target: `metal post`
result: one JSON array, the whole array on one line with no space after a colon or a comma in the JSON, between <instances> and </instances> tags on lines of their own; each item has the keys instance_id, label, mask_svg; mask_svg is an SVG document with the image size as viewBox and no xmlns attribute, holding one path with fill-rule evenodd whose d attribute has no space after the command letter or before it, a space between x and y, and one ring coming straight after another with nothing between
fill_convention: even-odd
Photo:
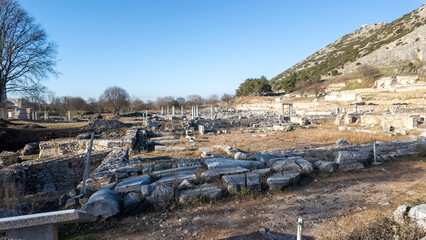
<instances>
[{"instance_id":1,"label":"metal post","mask_svg":"<svg viewBox=\"0 0 426 240\"><path fill-rule=\"evenodd\" d=\"M303 224L303 218L301 217L298 218L297 233L297 240L302 240L302 236Z\"/></svg>"},{"instance_id":2,"label":"metal post","mask_svg":"<svg viewBox=\"0 0 426 240\"><path fill-rule=\"evenodd\" d=\"M85 193L86 188L85 187L85 183L87 176L89 167L91 152L92 147L95 133L93 132L91 135L90 143L89 145L87 158L84 172L82 188L82 193Z\"/></svg>"}]
</instances>

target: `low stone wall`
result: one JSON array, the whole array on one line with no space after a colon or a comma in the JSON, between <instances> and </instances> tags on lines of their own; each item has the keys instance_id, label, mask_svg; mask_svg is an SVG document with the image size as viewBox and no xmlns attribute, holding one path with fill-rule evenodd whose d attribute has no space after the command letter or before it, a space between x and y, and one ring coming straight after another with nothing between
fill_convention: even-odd
<instances>
[{"instance_id":1,"label":"low stone wall","mask_svg":"<svg viewBox=\"0 0 426 240\"><path fill-rule=\"evenodd\" d=\"M33 161L27 161L0 170L0 179L7 181L14 181L17 185L26 194L31 194L39 192L49 192L63 190L67 190L77 186L83 178L84 169L87 156L85 155L79 155L77 156L73 156L61 159L49 159L41 162ZM97 167L109 152L104 152L92 153L90 164L91 168Z\"/></svg>"},{"instance_id":2,"label":"low stone wall","mask_svg":"<svg viewBox=\"0 0 426 240\"><path fill-rule=\"evenodd\" d=\"M417 122L415 117L399 115L398 117L395 117L395 115L361 115L360 117L360 121L361 125L368 126L392 126L397 129L412 129L416 127Z\"/></svg>"}]
</instances>

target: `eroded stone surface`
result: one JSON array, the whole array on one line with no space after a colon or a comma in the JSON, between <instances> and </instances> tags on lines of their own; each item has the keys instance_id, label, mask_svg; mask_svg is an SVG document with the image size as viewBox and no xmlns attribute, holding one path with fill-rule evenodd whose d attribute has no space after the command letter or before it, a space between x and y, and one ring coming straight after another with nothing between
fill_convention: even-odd
<instances>
[{"instance_id":1,"label":"eroded stone surface","mask_svg":"<svg viewBox=\"0 0 426 240\"><path fill-rule=\"evenodd\" d=\"M284 187L295 183L299 180L301 172L291 171L286 171L275 174L267 179L267 183L270 189L274 190L275 189L280 189Z\"/></svg>"},{"instance_id":2,"label":"eroded stone surface","mask_svg":"<svg viewBox=\"0 0 426 240\"><path fill-rule=\"evenodd\" d=\"M179 195L179 201L180 203L184 203L189 200L194 198L198 198L202 196L206 196L213 199L216 198L220 197L222 193L222 190L214 184L205 184L197 186L195 189L181 191Z\"/></svg>"}]
</instances>

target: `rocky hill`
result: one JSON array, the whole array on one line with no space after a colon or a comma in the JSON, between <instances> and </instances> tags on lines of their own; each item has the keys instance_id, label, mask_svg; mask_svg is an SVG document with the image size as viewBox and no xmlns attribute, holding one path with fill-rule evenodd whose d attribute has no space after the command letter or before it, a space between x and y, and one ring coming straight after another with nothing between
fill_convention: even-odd
<instances>
[{"instance_id":1,"label":"rocky hill","mask_svg":"<svg viewBox=\"0 0 426 240\"><path fill-rule=\"evenodd\" d=\"M401 64L416 63L425 61L426 57L426 4L423 4L421 7L390 23L379 22L375 24L365 25L352 33L346 35L283 72L270 80L275 90L285 89L290 90L294 88L299 81L308 81L314 77L318 78L326 78L354 72L360 65L365 64L372 65L376 67L390 67L401 66Z\"/></svg>"}]
</instances>

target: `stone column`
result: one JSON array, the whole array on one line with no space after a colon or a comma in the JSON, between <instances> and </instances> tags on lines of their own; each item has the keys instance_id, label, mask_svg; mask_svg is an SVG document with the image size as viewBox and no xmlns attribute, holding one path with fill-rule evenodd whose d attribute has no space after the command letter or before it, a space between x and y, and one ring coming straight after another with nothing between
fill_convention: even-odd
<instances>
[{"instance_id":1,"label":"stone column","mask_svg":"<svg viewBox=\"0 0 426 240\"><path fill-rule=\"evenodd\" d=\"M145 118L146 126L148 126L148 112L146 109L145 114Z\"/></svg>"},{"instance_id":2,"label":"stone column","mask_svg":"<svg viewBox=\"0 0 426 240\"><path fill-rule=\"evenodd\" d=\"M196 109L196 117L199 117L199 107L197 104Z\"/></svg>"},{"instance_id":3,"label":"stone column","mask_svg":"<svg viewBox=\"0 0 426 240\"><path fill-rule=\"evenodd\" d=\"M62 112L61 111L59 112L60 116L60 121L62 121Z\"/></svg>"},{"instance_id":4,"label":"stone column","mask_svg":"<svg viewBox=\"0 0 426 240\"><path fill-rule=\"evenodd\" d=\"M211 106L211 120L215 119L214 118L214 108L215 107Z\"/></svg>"},{"instance_id":5,"label":"stone column","mask_svg":"<svg viewBox=\"0 0 426 240\"><path fill-rule=\"evenodd\" d=\"M293 112L293 104L290 104L289 107L289 116L292 116Z\"/></svg>"},{"instance_id":6,"label":"stone column","mask_svg":"<svg viewBox=\"0 0 426 240\"><path fill-rule=\"evenodd\" d=\"M357 104L354 104L353 106L353 110L356 114L357 112Z\"/></svg>"},{"instance_id":7,"label":"stone column","mask_svg":"<svg viewBox=\"0 0 426 240\"><path fill-rule=\"evenodd\" d=\"M161 107L161 114L164 115L164 107Z\"/></svg>"},{"instance_id":8,"label":"stone column","mask_svg":"<svg viewBox=\"0 0 426 240\"><path fill-rule=\"evenodd\" d=\"M35 119L37 122L38 119L38 115L36 110L35 112Z\"/></svg>"},{"instance_id":9,"label":"stone column","mask_svg":"<svg viewBox=\"0 0 426 240\"><path fill-rule=\"evenodd\" d=\"M169 115L169 106L167 106L167 115Z\"/></svg>"},{"instance_id":10,"label":"stone column","mask_svg":"<svg viewBox=\"0 0 426 240\"><path fill-rule=\"evenodd\" d=\"M181 106L181 116L184 116L184 108L185 107Z\"/></svg>"},{"instance_id":11,"label":"stone column","mask_svg":"<svg viewBox=\"0 0 426 240\"><path fill-rule=\"evenodd\" d=\"M340 112L340 109L338 108L336 108L336 114L337 116Z\"/></svg>"},{"instance_id":12,"label":"stone column","mask_svg":"<svg viewBox=\"0 0 426 240\"><path fill-rule=\"evenodd\" d=\"M284 107L284 103L282 103L281 110L281 115L284 116L285 112Z\"/></svg>"},{"instance_id":13,"label":"stone column","mask_svg":"<svg viewBox=\"0 0 426 240\"><path fill-rule=\"evenodd\" d=\"M68 113L68 121L71 121L71 115L69 110Z\"/></svg>"},{"instance_id":14,"label":"stone column","mask_svg":"<svg viewBox=\"0 0 426 240\"><path fill-rule=\"evenodd\" d=\"M172 106L172 116L175 116L175 106Z\"/></svg>"}]
</instances>

